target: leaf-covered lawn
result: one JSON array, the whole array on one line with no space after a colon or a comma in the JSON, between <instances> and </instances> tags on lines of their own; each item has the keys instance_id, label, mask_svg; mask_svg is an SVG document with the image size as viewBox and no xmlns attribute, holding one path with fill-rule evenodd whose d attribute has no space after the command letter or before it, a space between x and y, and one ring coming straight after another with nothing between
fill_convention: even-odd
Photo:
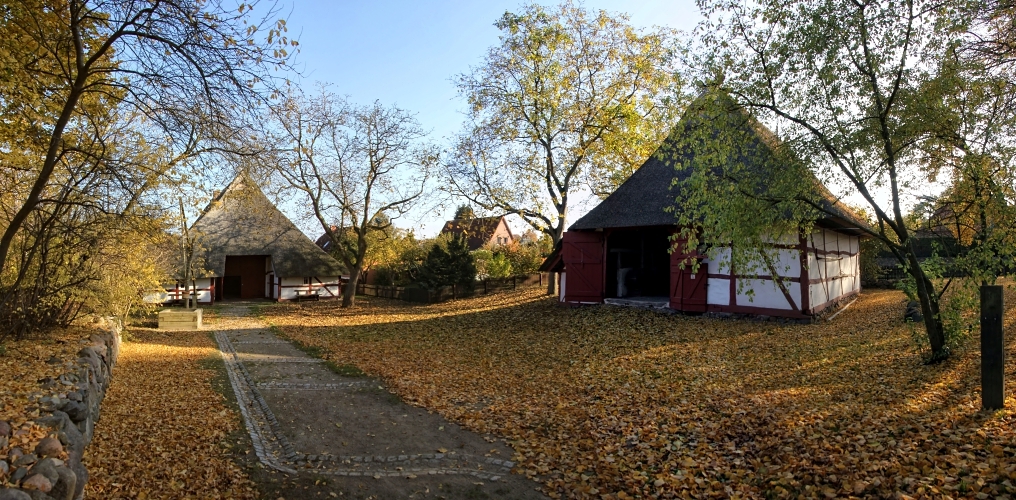
<instances>
[{"instance_id":1,"label":"leaf-covered lawn","mask_svg":"<svg viewBox=\"0 0 1016 500\"><path fill-rule=\"evenodd\" d=\"M213 389L210 382L216 372L201 364L220 355L206 332L163 332L142 329L131 331L137 338L123 344L118 364L114 369L112 383L102 404L101 420L96 426L93 441L86 450L84 460L91 476L86 489L86 497L108 499L256 498L254 486L241 469L230 460L229 452L223 445L226 435L240 426L236 415L226 407L222 396Z\"/></svg>"},{"instance_id":2,"label":"leaf-covered lawn","mask_svg":"<svg viewBox=\"0 0 1016 500\"><path fill-rule=\"evenodd\" d=\"M966 496L982 498L1010 492L1016 479L1016 437L1012 412L980 413L977 335L949 361L935 366L922 366L910 326L902 324L903 295L892 291L867 292L835 321L806 325L710 319L610 307L564 308L535 290L422 306L380 299L364 299L352 310L339 310L334 302L266 307L266 318L295 340L325 348L328 359L379 375L407 400L437 411L474 429L499 434L513 441L521 471L541 477L551 496L604 498L708 496L759 497L893 496L898 490L912 496ZM1010 341L1006 372L1014 373L1016 358ZM1016 310L1009 308L1006 326L1011 327Z\"/></svg>"}]
</instances>

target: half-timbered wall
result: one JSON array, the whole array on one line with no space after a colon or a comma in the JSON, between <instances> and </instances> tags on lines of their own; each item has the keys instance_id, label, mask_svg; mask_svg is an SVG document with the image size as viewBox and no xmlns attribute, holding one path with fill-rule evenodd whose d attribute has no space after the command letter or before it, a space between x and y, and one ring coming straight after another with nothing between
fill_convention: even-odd
<instances>
[{"instance_id":1,"label":"half-timbered wall","mask_svg":"<svg viewBox=\"0 0 1016 500\"><path fill-rule=\"evenodd\" d=\"M339 277L335 276L333 277L313 277L309 278L297 277L295 278L291 277L277 278L277 284L276 297L280 300L296 300L299 296L301 292L316 291L321 299L337 298L341 297L341 287Z\"/></svg>"},{"instance_id":2,"label":"half-timbered wall","mask_svg":"<svg viewBox=\"0 0 1016 500\"><path fill-rule=\"evenodd\" d=\"M183 300L186 296L185 287L180 284L175 284L165 287L166 293L151 294L145 297L145 302L161 303L173 300ZM213 278L200 278L195 280L197 298L198 303L209 304L213 302ZM195 287L186 287L194 291Z\"/></svg>"},{"instance_id":3,"label":"half-timbered wall","mask_svg":"<svg viewBox=\"0 0 1016 500\"><path fill-rule=\"evenodd\" d=\"M709 253L711 257L702 260L703 271L707 272L706 294L708 311L800 317L818 313L842 299L860 291L859 258L859 237L817 227L807 238L796 235L772 241L777 253L773 270L762 264L745 269L734 269L732 273L729 264L730 248L721 248ZM561 302L580 302L565 291L566 274L571 271L566 257L565 272L561 274ZM776 280L773 273L786 279ZM596 299L583 297L586 302Z\"/></svg>"},{"instance_id":4,"label":"half-timbered wall","mask_svg":"<svg viewBox=\"0 0 1016 500\"><path fill-rule=\"evenodd\" d=\"M809 276L809 304L812 311L819 312L844 296L860 292L859 247L859 238L826 229L817 229L806 239L807 247L807 265Z\"/></svg>"}]
</instances>

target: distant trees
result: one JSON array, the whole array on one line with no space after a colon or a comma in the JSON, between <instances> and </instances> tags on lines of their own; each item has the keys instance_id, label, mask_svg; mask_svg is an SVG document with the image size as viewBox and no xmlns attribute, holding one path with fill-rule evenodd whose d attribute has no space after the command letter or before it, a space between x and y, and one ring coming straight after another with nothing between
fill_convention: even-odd
<instances>
[{"instance_id":1,"label":"distant trees","mask_svg":"<svg viewBox=\"0 0 1016 500\"><path fill-rule=\"evenodd\" d=\"M474 210L468 204L464 204L457 207L453 218L456 220L467 220L475 218Z\"/></svg>"},{"instance_id":2,"label":"distant trees","mask_svg":"<svg viewBox=\"0 0 1016 500\"><path fill-rule=\"evenodd\" d=\"M378 103L360 106L349 103L323 88L316 96L308 97L297 91L273 110L274 121L266 128L266 141L274 147L278 155L261 157L260 164L280 180L284 188L299 195L332 243L333 250L348 269L350 278L342 300L343 308L353 305L357 284L365 267L373 236L389 229L393 220L409 211L424 194L430 172L438 157L436 149L425 141L426 135L412 114L399 108Z\"/></svg>"},{"instance_id":3,"label":"distant trees","mask_svg":"<svg viewBox=\"0 0 1016 500\"><path fill-rule=\"evenodd\" d=\"M629 25L625 16L591 11L569 1L551 9L529 3L518 13L506 12L495 24L502 32L501 43L491 48L482 64L456 79L460 94L469 102L469 118L445 167L449 190L486 210L518 215L528 224L559 242L566 226L566 217L573 194L585 186L602 196L629 176L664 138L679 104L671 99L678 82L671 67L672 32L661 29L641 33Z\"/></svg>"},{"instance_id":4,"label":"distant trees","mask_svg":"<svg viewBox=\"0 0 1016 500\"><path fill-rule=\"evenodd\" d=\"M93 292L108 298L123 294L105 294L95 286L109 282L104 276L105 268L140 269L136 264L119 260L148 257L111 246L110 241L142 249L140 238L156 237L163 230L155 220L173 206L163 206L151 194L171 171L185 166L200 154L218 149L210 140L221 140L243 127L226 126L238 122L246 110L255 109L272 86L271 68L283 65L294 42L286 38L284 21L273 19L277 11L268 8L255 18L249 8L259 2L245 3L239 8L201 0L149 2L114 2L98 0L26 0L4 4L0 18L0 38L3 42L0 119L0 236L0 338L70 321L84 303L103 308L103 301L91 300Z\"/></svg>"}]
</instances>

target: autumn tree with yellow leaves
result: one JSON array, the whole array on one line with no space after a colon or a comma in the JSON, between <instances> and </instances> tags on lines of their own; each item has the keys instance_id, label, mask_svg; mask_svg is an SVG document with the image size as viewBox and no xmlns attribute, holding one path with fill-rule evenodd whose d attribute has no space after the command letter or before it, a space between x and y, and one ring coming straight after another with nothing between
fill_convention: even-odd
<instances>
[{"instance_id":1,"label":"autumn tree with yellow leaves","mask_svg":"<svg viewBox=\"0 0 1016 500\"><path fill-rule=\"evenodd\" d=\"M147 257L115 249L116 245L142 246L139 240L163 231L156 223L166 208L156 193L164 181L186 177L188 168L199 165L202 155L224 151L250 110L263 102L272 89L271 68L284 66L293 44L273 9L253 14L257 1L230 6L218 0L158 0L131 2L96 0L29 0L4 4L0 18L0 137L0 179L4 184L0 207L0 337L24 334L36 329L69 321L88 304L105 313L110 296L98 301L84 296L106 281L105 270L133 268L128 261Z\"/></svg>"}]
</instances>

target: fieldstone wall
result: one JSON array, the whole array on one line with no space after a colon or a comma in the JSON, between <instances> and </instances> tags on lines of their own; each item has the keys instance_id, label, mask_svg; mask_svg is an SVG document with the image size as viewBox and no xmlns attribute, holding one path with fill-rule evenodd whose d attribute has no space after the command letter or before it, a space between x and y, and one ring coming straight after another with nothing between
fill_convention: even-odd
<instances>
[{"instance_id":1,"label":"fieldstone wall","mask_svg":"<svg viewBox=\"0 0 1016 500\"><path fill-rule=\"evenodd\" d=\"M34 450L11 449L6 459L0 461L0 476L9 476L9 483L18 487L0 489L0 500L79 500L84 498L83 490L89 476L82 462L83 455L93 436L94 427L100 416L100 405L110 384L112 371L120 352L121 342L120 330L113 322L104 333L95 334L85 341L75 360L51 360L53 364L62 363L67 370L55 379L47 377L41 381L40 391L32 396L42 416L34 420L36 424L51 429L50 435L40 441ZM6 422L0 421L0 449L6 445L12 430Z\"/></svg>"}]
</instances>

